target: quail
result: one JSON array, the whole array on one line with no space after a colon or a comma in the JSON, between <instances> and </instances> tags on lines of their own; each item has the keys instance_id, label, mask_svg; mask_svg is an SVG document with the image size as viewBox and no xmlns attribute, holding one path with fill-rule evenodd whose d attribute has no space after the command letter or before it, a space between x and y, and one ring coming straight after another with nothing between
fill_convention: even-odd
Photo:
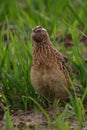
<instances>
[{"instance_id":1,"label":"quail","mask_svg":"<svg viewBox=\"0 0 87 130\"><path fill-rule=\"evenodd\" d=\"M65 88L69 88L70 85L69 80L69 74L67 70L65 59L62 53L59 52L53 45L49 37L47 30L41 26L37 26L33 29L32 30L32 34L33 50L33 54L32 58L33 58L31 70L30 74L31 80L31 82L36 92L39 92L37 93L41 94L46 97L54 100L55 98L58 99L63 99L63 100L67 98L68 94Z\"/></svg>"}]
</instances>

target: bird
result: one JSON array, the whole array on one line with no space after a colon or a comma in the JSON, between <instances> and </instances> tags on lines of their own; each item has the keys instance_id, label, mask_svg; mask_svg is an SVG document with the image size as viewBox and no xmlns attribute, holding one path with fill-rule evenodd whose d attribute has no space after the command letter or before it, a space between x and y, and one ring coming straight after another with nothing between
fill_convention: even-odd
<instances>
[{"instance_id":1,"label":"bird","mask_svg":"<svg viewBox=\"0 0 87 130\"><path fill-rule=\"evenodd\" d=\"M67 69L67 64L64 55L55 48L51 41L48 33L46 29L40 25L35 27L32 30L32 35L31 33L33 49L32 60L32 64L30 73L31 83L35 90L35 92L40 94L53 101L56 99L60 99L65 100L68 96L68 94L65 88L69 89L70 85L69 80L69 73Z\"/></svg>"}]
</instances>

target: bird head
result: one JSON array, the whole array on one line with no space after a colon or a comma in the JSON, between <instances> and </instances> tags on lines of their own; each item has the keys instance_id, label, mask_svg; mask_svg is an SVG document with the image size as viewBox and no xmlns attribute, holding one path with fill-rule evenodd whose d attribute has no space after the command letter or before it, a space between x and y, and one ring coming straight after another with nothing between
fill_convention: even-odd
<instances>
[{"instance_id":1,"label":"bird head","mask_svg":"<svg viewBox=\"0 0 87 130\"><path fill-rule=\"evenodd\" d=\"M46 42L49 37L47 32L46 29L41 26L36 26L36 27L32 29L32 37L33 41L37 43L38 41L38 43L42 43Z\"/></svg>"}]
</instances>

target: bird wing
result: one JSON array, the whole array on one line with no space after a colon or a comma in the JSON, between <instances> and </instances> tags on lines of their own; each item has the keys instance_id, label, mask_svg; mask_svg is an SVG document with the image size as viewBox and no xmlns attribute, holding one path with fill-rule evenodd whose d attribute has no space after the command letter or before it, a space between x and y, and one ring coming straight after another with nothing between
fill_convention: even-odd
<instances>
[{"instance_id":1,"label":"bird wing","mask_svg":"<svg viewBox=\"0 0 87 130\"><path fill-rule=\"evenodd\" d=\"M63 72L65 75L65 76L69 76L68 68L67 63L67 57L59 52L57 50L56 54L57 52L57 62L60 68Z\"/></svg>"},{"instance_id":2,"label":"bird wing","mask_svg":"<svg viewBox=\"0 0 87 130\"><path fill-rule=\"evenodd\" d=\"M68 58L67 60L67 56L66 56L61 53L55 48L54 48L52 44L50 45L52 46L50 46L53 51L54 55L56 56L57 62L57 63L60 68L65 74L66 76L68 73L68 69L66 68L68 68L67 64Z\"/></svg>"}]
</instances>

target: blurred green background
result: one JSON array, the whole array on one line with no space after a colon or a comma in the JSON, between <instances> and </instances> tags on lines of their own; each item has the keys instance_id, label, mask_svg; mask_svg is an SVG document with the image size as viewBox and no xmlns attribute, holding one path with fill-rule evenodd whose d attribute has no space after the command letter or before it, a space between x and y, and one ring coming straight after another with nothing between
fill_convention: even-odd
<instances>
[{"instance_id":1,"label":"blurred green background","mask_svg":"<svg viewBox=\"0 0 87 130\"><path fill-rule=\"evenodd\" d=\"M87 55L86 51L87 47L80 44L80 39L84 36L86 40L87 20L87 0L33 0L0 0L0 94L4 103L7 105L9 105L14 108L19 109L25 109L25 110L29 109L32 105L33 103L30 97L32 97L36 100L40 102L44 99L40 97L40 95L35 94L33 87L31 84L30 79L30 70L32 62L32 47L31 34L32 28L38 25L41 25L47 29L49 33L51 39L55 47L59 49L62 53L67 54L68 51L69 53L69 57L70 67L71 69L73 64L78 72L78 75L72 73L72 79L80 90L80 97L83 97L83 101L84 100L86 96L85 89L86 91L87 79L87 66L85 63L85 59ZM70 48L65 48L64 44L63 44L60 44L61 40L64 43L64 39L65 39L68 33L71 37L72 42L73 41L74 46Z\"/></svg>"}]
</instances>

